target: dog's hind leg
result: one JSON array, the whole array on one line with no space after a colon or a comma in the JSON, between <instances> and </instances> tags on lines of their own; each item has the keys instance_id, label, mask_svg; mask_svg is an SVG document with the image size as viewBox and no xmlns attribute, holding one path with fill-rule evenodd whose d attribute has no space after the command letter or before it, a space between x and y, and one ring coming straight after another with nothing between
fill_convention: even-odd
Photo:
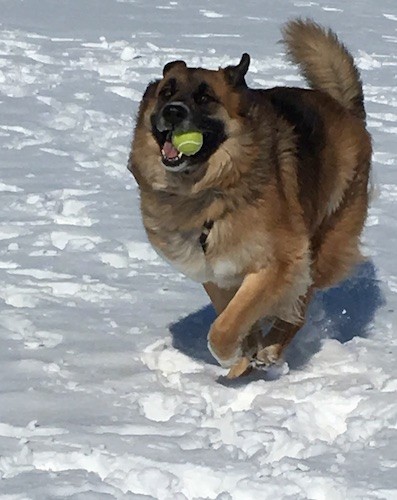
<instances>
[{"instance_id":1,"label":"dog's hind leg","mask_svg":"<svg viewBox=\"0 0 397 500\"><path fill-rule=\"evenodd\" d=\"M256 366L269 366L273 364L278 364L282 359L282 353L292 340L296 333L299 331L303 324L303 322L298 324L293 324L277 318L272 328L264 338L253 360Z\"/></svg>"},{"instance_id":2,"label":"dog's hind leg","mask_svg":"<svg viewBox=\"0 0 397 500\"><path fill-rule=\"evenodd\" d=\"M298 332L305 322L305 317L308 305L313 295L313 288L311 287L305 296L301 301L300 305L301 309L301 319L295 323L290 323L279 318L276 318L269 332L259 340L256 353L253 357L253 364L256 366L268 366L279 363L282 359L283 353L285 349L293 339L296 333Z\"/></svg>"}]
</instances>

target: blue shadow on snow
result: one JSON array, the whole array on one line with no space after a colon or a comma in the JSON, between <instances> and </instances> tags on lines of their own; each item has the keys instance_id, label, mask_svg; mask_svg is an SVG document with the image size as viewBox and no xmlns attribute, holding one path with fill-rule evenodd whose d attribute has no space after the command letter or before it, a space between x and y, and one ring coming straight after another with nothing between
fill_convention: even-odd
<instances>
[{"instance_id":1,"label":"blue shadow on snow","mask_svg":"<svg viewBox=\"0 0 397 500\"><path fill-rule=\"evenodd\" d=\"M320 350L322 340L326 338L332 338L344 343L357 336L366 338L370 333L370 326L377 310L385 302L377 279L375 265L369 260L358 266L350 277L332 289L317 292L309 308L307 322L298 333L286 352L286 359L291 369L298 369L304 366L314 354ZM209 305L188 315L170 326L170 331L173 338L173 347L194 359L211 364L217 364L207 348L207 335L211 324L216 317L213 307Z\"/></svg>"}]
</instances>

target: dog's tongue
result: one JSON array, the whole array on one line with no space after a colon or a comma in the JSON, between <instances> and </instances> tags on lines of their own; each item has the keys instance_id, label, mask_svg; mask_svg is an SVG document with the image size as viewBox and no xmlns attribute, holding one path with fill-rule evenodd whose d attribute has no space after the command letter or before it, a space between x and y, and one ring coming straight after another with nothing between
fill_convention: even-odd
<instances>
[{"instance_id":1,"label":"dog's tongue","mask_svg":"<svg viewBox=\"0 0 397 500\"><path fill-rule=\"evenodd\" d=\"M163 151L165 155L168 159L173 159L177 157L178 157L179 153L177 149L174 147L170 141L166 141L164 144L163 149Z\"/></svg>"}]
</instances>

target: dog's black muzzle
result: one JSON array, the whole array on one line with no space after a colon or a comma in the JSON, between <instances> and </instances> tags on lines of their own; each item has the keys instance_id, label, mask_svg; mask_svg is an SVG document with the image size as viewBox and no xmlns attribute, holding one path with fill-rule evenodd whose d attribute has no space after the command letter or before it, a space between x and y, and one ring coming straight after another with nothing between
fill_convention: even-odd
<instances>
[{"instance_id":1,"label":"dog's black muzzle","mask_svg":"<svg viewBox=\"0 0 397 500\"><path fill-rule=\"evenodd\" d=\"M159 114L157 122L157 127L159 131L172 130L178 129L179 130L188 130L191 125L191 112L188 106L182 102L178 101L174 101L166 104L162 109Z\"/></svg>"},{"instance_id":2,"label":"dog's black muzzle","mask_svg":"<svg viewBox=\"0 0 397 500\"><path fill-rule=\"evenodd\" d=\"M180 102L173 102L165 105L162 111L162 115L166 123L171 125L172 127L176 127L189 117L190 112L188 107L184 104Z\"/></svg>"}]
</instances>

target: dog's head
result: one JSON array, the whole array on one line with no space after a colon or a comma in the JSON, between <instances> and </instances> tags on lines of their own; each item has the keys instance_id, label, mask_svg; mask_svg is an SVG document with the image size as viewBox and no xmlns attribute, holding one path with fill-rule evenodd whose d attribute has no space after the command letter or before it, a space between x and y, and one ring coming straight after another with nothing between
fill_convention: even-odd
<instances>
[{"instance_id":1,"label":"dog's head","mask_svg":"<svg viewBox=\"0 0 397 500\"><path fill-rule=\"evenodd\" d=\"M243 113L241 101L241 97L246 88L245 77L250 61L248 53L243 55L238 65L214 70L187 67L185 61L174 61L166 64L163 70L163 78L150 84L146 90L140 108L135 134L133 150L134 161L146 164L149 169L148 154L153 169L160 165L163 170L174 173L190 173L205 164L231 135L236 121L240 119ZM203 146L195 155L187 156L178 151L170 142L173 131L183 132L194 131L202 132L203 138Z\"/></svg>"}]
</instances>

